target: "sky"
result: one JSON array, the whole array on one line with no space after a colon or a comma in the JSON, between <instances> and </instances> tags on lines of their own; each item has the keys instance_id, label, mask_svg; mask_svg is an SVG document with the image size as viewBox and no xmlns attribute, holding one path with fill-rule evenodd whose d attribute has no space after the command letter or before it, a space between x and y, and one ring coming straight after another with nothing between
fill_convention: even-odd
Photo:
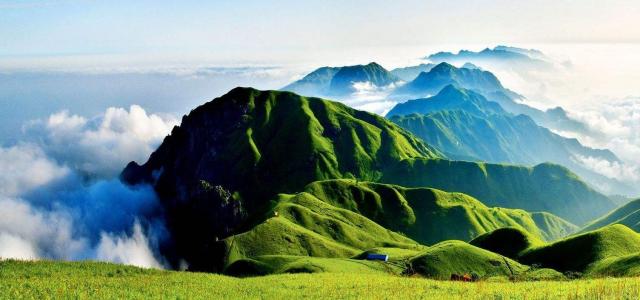
<instances>
[{"instance_id":1,"label":"sky","mask_svg":"<svg viewBox=\"0 0 640 300\"><path fill-rule=\"evenodd\" d=\"M640 27L637 20L640 10L640 1L609 1L505 1L395 1L392 6L386 1L292 1L286 0L264 1L81 1L61 0L27 1L7 0L0 2L0 68L22 68L120 66L203 63L229 64L285 63L323 59L352 51L362 53L362 49L414 47L506 43L515 44L584 43L640 43Z\"/></svg>"}]
</instances>

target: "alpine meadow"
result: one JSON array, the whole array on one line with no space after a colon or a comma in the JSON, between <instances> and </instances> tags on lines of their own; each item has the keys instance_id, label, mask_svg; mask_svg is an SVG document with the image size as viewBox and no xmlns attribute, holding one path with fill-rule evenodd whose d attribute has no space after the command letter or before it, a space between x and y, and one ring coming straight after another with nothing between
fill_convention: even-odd
<instances>
[{"instance_id":1,"label":"alpine meadow","mask_svg":"<svg viewBox=\"0 0 640 300\"><path fill-rule=\"evenodd\" d=\"M0 137L0 299L616 299L640 299L640 76L640 4L630 1L593 2L559 1L358 1L182 1L9 1L0 1Z\"/></svg>"}]
</instances>

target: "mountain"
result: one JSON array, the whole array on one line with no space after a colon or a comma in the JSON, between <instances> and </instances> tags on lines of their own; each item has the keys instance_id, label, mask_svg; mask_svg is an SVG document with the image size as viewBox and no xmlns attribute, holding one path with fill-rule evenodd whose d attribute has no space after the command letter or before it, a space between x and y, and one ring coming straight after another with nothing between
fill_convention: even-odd
<instances>
[{"instance_id":1,"label":"mountain","mask_svg":"<svg viewBox=\"0 0 640 300\"><path fill-rule=\"evenodd\" d=\"M236 88L226 94L191 111L163 142L143 166L131 161L120 176L127 182L133 184L144 182L153 184L167 212L167 219L179 254L196 266L201 259L207 259L206 247L218 238L252 227L256 218L261 219L270 199L278 193L299 191L307 184L317 180L348 177L354 177L364 180L377 180L387 166L412 157L435 158L440 155L420 140L382 117L350 108L342 104L316 98L307 98L289 92L261 91L249 88Z\"/></svg>"},{"instance_id":2,"label":"mountain","mask_svg":"<svg viewBox=\"0 0 640 300\"><path fill-rule=\"evenodd\" d=\"M399 78L375 62L372 62L366 65L358 65L338 67L322 67L312 72L301 79L286 86L281 90L294 92L305 95L322 97L325 96L347 96L358 91L354 84L361 83L367 83L377 87L385 87L400 81Z\"/></svg>"},{"instance_id":3,"label":"mountain","mask_svg":"<svg viewBox=\"0 0 640 300\"><path fill-rule=\"evenodd\" d=\"M480 236L468 243L472 245L513 259L521 264L553 269L564 273L571 277L590 276L636 276L640 274L640 234L622 225L611 225L596 230L574 235L561 240L546 244L524 231L514 228L502 228Z\"/></svg>"},{"instance_id":4,"label":"mountain","mask_svg":"<svg viewBox=\"0 0 640 300\"><path fill-rule=\"evenodd\" d=\"M436 150L405 130L380 116L352 109L342 104L317 98L307 98L290 92L262 91L249 88L236 88L226 94L191 111L142 166L133 161L122 171L121 178L129 184L147 183L153 185L163 206L168 226L173 242L162 251L174 266L187 262L192 270L222 270L224 257L233 257L234 244L247 246L250 251L266 251L270 249L250 236L281 238L285 241L277 246L292 244L286 251L304 251L307 255L324 256L351 255L365 247L387 245L416 245L414 241L389 232L383 235L385 228L357 212L350 213L339 207L333 219L340 220L337 224L325 215L308 213L314 218L293 222L284 218L273 218L273 208L281 203L307 211L314 205L325 207L326 203L313 197L295 197L288 203L277 195L300 193L310 183L321 180L345 178L390 183L414 187L432 187L447 191L464 192L490 206L525 209L529 211L547 211L581 225L593 214L598 215L612 209L609 199L592 190L571 173L558 166L549 165L532 169L521 167L448 161ZM534 224L553 223L561 227L563 223L550 215L530 214ZM341 226L345 228L344 238L364 243L357 247L334 235ZM314 226L326 227L331 239L313 230ZM363 225L346 229L343 223ZM529 218L510 215L512 220ZM570 214L566 212L566 206L574 206ZM543 232L555 232L550 226ZM348 221L339 216L349 214ZM503 222L512 226L514 222Z\"/></svg>"},{"instance_id":5,"label":"mountain","mask_svg":"<svg viewBox=\"0 0 640 300\"><path fill-rule=\"evenodd\" d=\"M576 175L569 170L561 166L547 163L531 167L476 162L454 161L439 159L430 159L414 158L404 160L385 172L379 181L409 187L430 187L443 190L460 192L471 196L481 201L486 205L509 208L519 208L530 212L543 211L549 212L577 225L581 225L616 207L611 200L591 188Z\"/></svg>"},{"instance_id":6,"label":"mountain","mask_svg":"<svg viewBox=\"0 0 640 300\"><path fill-rule=\"evenodd\" d=\"M422 244L432 244L449 239L469 240L481 234L503 227L513 227L522 229L542 240L554 240L565 236L575 231L578 227L550 214L542 218L538 217L539 213L530 213L519 209L491 208L474 198L460 193L451 193L429 188L406 188L394 185L346 180L330 180L316 182L307 186L304 191L327 203L358 213L393 231L398 232Z\"/></svg>"},{"instance_id":7,"label":"mountain","mask_svg":"<svg viewBox=\"0 0 640 300\"><path fill-rule=\"evenodd\" d=\"M422 72L428 72L436 65L429 63L427 64L421 64L414 66L405 67L393 69L389 72L402 80L407 82L412 81Z\"/></svg>"},{"instance_id":8,"label":"mountain","mask_svg":"<svg viewBox=\"0 0 640 300\"><path fill-rule=\"evenodd\" d=\"M450 83L443 88L434 96L429 98L423 99L410 100L406 102L395 105L387 114L387 118L415 114L426 114L446 110L459 110L466 111L472 114L480 116L485 116L493 114L507 114L498 103L488 101L485 97L478 93L471 90L464 89L457 87Z\"/></svg>"},{"instance_id":9,"label":"mountain","mask_svg":"<svg viewBox=\"0 0 640 300\"><path fill-rule=\"evenodd\" d=\"M477 69L457 68L450 64L446 63L440 63L427 72L421 72L413 81L409 82L405 85L398 87L391 95L392 98L418 98L437 94L441 90L446 86L453 85L474 90L480 93L489 94L500 91L506 91L498 79L490 72Z\"/></svg>"},{"instance_id":10,"label":"mountain","mask_svg":"<svg viewBox=\"0 0 640 300\"><path fill-rule=\"evenodd\" d=\"M586 225L581 231L588 231L593 230L607 226L613 224L621 224L626 226L636 231L636 232L640 232L640 198L635 200L631 201L620 207L614 210Z\"/></svg>"},{"instance_id":11,"label":"mountain","mask_svg":"<svg viewBox=\"0 0 640 300\"><path fill-rule=\"evenodd\" d=\"M425 58L434 63L447 62L453 64L457 64L461 65L467 62L482 66L485 65L501 66L512 68L523 68L530 69L551 68L552 66L549 58L541 52L537 50L503 46L497 46L492 49L486 48L477 52L466 50L461 50L457 53L445 52L439 52L428 56Z\"/></svg>"},{"instance_id":12,"label":"mountain","mask_svg":"<svg viewBox=\"0 0 640 300\"><path fill-rule=\"evenodd\" d=\"M341 67L321 67L308 74L301 79L294 82L282 88L282 90L291 91L304 95L319 95L324 93L329 90L330 85L332 80L336 73L340 71Z\"/></svg>"},{"instance_id":13,"label":"mountain","mask_svg":"<svg viewBox=\"0 0 640 300\"><path fill-rule=\"evenodd\" d=\"M576 272L605 275L602 270L610 269L619 259L629 259L629 256L635 256L637 260L640 250L640 234L622 225L612 225L593 231L577 235L540 247L535 247L523 253L518 259L521 263L534 264L564 272ZM622 268L617 268L619 272L623 272Z\"/></svg>"},{"instance_id":14,"label":"mountain","mask_svg":"<svg viewBox=\"0 0 640 300\"><path fill-rule=\"evenodd\" d=\"M632 188L595 172L583 165L578 158L587 157L610 162L619 162L618 158L609 150L595 149L584 146L577 140L563 137L539 125L531 118L525 115L515 116L504 111L499 104L488 100L480 94L449 85L434 97L412 100L396 105L387 115L392 121L418 136L450 158L498 163L510 163L530 165L548 162L564 165L598 187L628 191Z\"/></svg>"}]
</instances>

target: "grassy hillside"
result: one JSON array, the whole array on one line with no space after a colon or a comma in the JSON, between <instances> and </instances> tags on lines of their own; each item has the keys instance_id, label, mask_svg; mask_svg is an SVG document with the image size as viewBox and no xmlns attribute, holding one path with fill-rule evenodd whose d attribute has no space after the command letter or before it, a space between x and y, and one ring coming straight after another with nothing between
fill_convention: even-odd
<instances>
[{"instance_id":1,"label":"grassy hillside","mask_svg":"<svg viewBox=\"0 0 640 300\"><path fill-rule=\"evenodd\" d=\"M629 202L586 225L581 231L588 231L596 229L613 224L621 224L626 226L636 231L636 232L640 232L640 198Z\"/></svg>"},{"instance_id":2,"label":"grassy hillside","mask_svg":"<svg viewBox=\"0 0 640 300\"><path fill-rule=\"evenodd\" d=\"M348 180L329 180L312 183L304 190L329 204L356 212L391 230L399 232L423 244L433 244L444 240L455 239L467 241L481 234L503 227L515 227L524 230L541 239L554 240L572 233L577 227L561 219L549 214L549 219L535 217L530 213L518 209L490 208L472 197L459 193L451 193L429 188L405 188L400 186Z\"/></svg>"},{"instance_id":3,"label":"grassy hillside","mask_svg":"<svg viewBox=\"0 0 640 300\"><path fill-rule=\"evenodd\" d=\"M629 264L635 257L629 259L629 255L637 255L640 250L640 234L622 225L612 225L597 230L569 237L563 240L546 245L532 248L521 254L519 261L526 264L536 264L563 272L569 271L586 273L590 275L597 275L604 271L610 271L613 267L619 272L625 272L624 267L636 268L633 264ZM619 259L627 259L622 261Z\"/></svg>"},{"instance_id":4,"label":"grassy hillside","mask_svg":"<svg viewBox=\"0 0 640 300\"><path fill-rule=\"evenodd\" d=\"M387 170L380 181L410 187L421 187L426 186L444 190L461 192L476 198L489 206L495 206L509 208L518 208L530 211L545 211L550 212L575 224L583 224L610 210L614 205L611 200L591 188L566 168L551 164L541 164L533 167L444 160L438 159L407 159Z\"/></svg>"},{"instance_id":5,"label":"grassy hillside","mask_svg":"<svg viewBox=\"0 0 640 300\"><path fill-rule=\"evenodd\" d=\"M426 248L423 244L431 244L452 239L469 240L484 233L503 227L516 227L540 239L550 237L557 239L571 232L575 227L555 216L547 216L562 225L545 232L540 230L531 214L520 210L487 207L477 200L466 195L424 188L407 189L403 187L344 179L314 182L306 187L304 192L293 195L280 194L273 202L274 206L263 222L247 231L222 240L224 251L218 251L225 259L225 272L240 275L242 269L249 274L263 274L281 271L281 266L272 266L271 258L265 262L264 257L301 256L332 258L348 258L371 249L404 253L403 258L407 258Z\"/></svg>"},{"instance_id":6,"label":"grassy hillside","mask_svg":"<svg viewBox=\"0 0 640 300\"><path fill-rule=\"evenodd\" d=\"M378 274L338 273L310 274L291 274L246 278L242 279L212 274L149 270L126 266L89 262L75 263L53 262L29 262L1 261L0 266L0 299L64 298L121 299L127 298L248 299L285 299L308 298L312 299L329 298L352 299L405 299L420 298L443 299L567 299L636 299L640 297L640 279L634 278L523 282L487 281L472 283L433 280L414 277L403 277Z\"/></svg>"},{"instance_id":7,"label":"grassy hillside","mask_svg":"<svg viewBox=\"0 0 640 300\"><path fill-rule=\"evenodd\" d=\"M433 246L421 253L411 259L411 267L413 271L427 277L448 280L452 274L469 274L474 273L481 277L502 276L515 276L527 271L528 267L510 259L497 254L471 245L460 241L446 241Z\"/></svg>"}]
</instances>

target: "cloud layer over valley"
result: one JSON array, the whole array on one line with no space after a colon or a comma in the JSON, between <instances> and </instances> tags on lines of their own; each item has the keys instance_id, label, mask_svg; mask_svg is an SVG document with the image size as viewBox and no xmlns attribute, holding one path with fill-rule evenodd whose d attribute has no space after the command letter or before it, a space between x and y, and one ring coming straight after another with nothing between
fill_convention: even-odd
<instances>
[{"instance_id":1,"label":"cloud layer over valley","mask_svg":"<svg viewBox=\"0 0 640 300\"><path fill-rule=\"evenodd\" d=\"M88 259L104 260L141 266L161 268L166 264L158 251L158 245L168 237L163 221L161 209L153 189L148 186L126 186L116 176L129 160L145 160L177 122L175 118L148 114L141 107L134 105L127 109L109 107L103 114L90 118L70 114L65 111L54 113L44 120L31 121L26 125L27 139L13 146L0 147L0 167L3 171L0 175L0 258L38 259L42 258L71 260Z\"/></svg>"}]
</instances>

